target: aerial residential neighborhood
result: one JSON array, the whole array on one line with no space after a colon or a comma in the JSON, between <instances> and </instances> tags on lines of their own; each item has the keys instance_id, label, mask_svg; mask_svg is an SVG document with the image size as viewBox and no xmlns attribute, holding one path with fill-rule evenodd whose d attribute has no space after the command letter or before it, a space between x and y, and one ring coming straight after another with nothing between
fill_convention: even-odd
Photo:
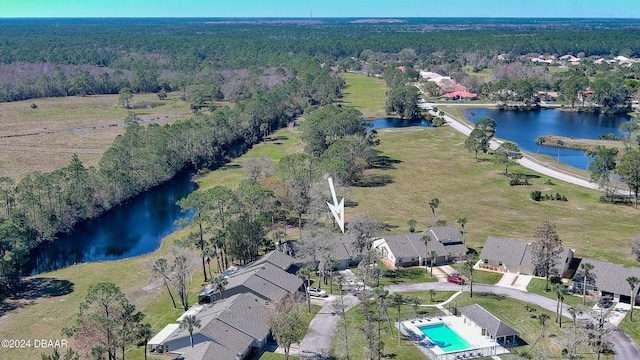
<instances>
[{"instance_id":1,"label":"aerial residential neighborhood","mask_svg":"<svg viewBox=\"0 0 640 360\"><path fill-rule=\"evenodd\" d=\"M563 5L556 2L435 3L303 2L256 1L110 2L68 4L26 1L0 7L0 359L85 360L360 360L491 360L640 360L640 209L640 8L620 0Z\"/></svg>"}]
</instances>

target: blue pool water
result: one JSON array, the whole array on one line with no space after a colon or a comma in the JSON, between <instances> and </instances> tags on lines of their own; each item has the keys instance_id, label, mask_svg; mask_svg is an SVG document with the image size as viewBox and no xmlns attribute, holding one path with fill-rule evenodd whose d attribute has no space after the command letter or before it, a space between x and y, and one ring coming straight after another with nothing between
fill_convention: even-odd
<instances>
[{"instance_id":1,"label":"blue pool water","mask_svg":"<svg viewBox=\"0 0 640 360\"><path fill-rule=\"evenodd\" d=\"M441 348L445 352L450 352L464 350L473 348L473 346L471 345L462 338L454 331L449 328L446 324L433 324L435 325L421 326L417 328L436 345Z\"/></svg>"}]
</instances>

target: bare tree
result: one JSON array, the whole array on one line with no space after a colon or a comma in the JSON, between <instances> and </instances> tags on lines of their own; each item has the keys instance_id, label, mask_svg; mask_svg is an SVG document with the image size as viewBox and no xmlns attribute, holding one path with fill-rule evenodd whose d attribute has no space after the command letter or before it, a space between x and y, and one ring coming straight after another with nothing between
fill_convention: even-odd
<instances>
[{"instance_id":1,"label":"bare tree","mask_svg":"<svg viewBox=\"0 0 640 360\"><path fill-rule=\"evenodd\" d=\"M254 157L246 159L242 164L242 166L248 177L257 180L262 177L267 178L273 173L274 167L271 161L263 154L258 158Z\"/></svg>"},{"instance_id":2,"label":"bare tree","mask_svg":"<svg viewBox=\"0 0 640 360\"><path fill-rule=\"evenodd\" d=\"M161 278L164 286L165 286L169 294L173 304L174 309L177 308L175 300L173 294L172 294L169 286L170 274L170 265L166 258L157 258L151 265L152 278Z\"/></svg>"},{"instance_id":3,"label":"bare tree","mask_svg":"<svg viewBox=\"0 0 640 360\"><path fill-rule=\"evenodd\" d=\"M555 224L545 220L538 227L534 234L536 240L532 245L532 260L534 273L540 276L545 276L546 280L545 287L545 291L549 292L549 277L555 265L559 254L563 251L562 246L562 241L556 231L556 226Z\"/></svg>"},{"instance_id":4,"label":"bare tree","mask_svg":"<svg viewBox=\"0 0 640 360\"><path fill-rule=\"evenodd\" d=\"M291 345L295 343L299 344L306 332L306 324L303 320L303 316L304 300L298 292L285 297L280 301L267 308L267 324L270 326L273 336L280 347L284 348L284 360L288 359Z\"/></svg>"},{"instance_id":5,"label":"bare tree","mask_svg":"<svg viewBox=\"0 0 640 360\"><path fill-rule=\"evenodd\" d=\"M371 242L375 234L381 232L385 227L383 222L365 213L356 213L351 219L347 225L348 233L353 239L354 244L360 254L369 249L371 245Z\"/></svg>"},{"instance_id":6,"label":"bare tree","mask_svg":"<svg viewBox=\"0 0 640 360\"><path fill-rule=\"evenodd\" d=\"M188 249L183 247L174 246L171 250L172 261L171 268L171 272L167 279L175 289L178 294L179 299L182 306L185 311L189 309L189 293L193 284L193 273L197 265L196 255Z\"/></svg>"},{"instance_id":7,"label":"bare tree","mask_svg":"<svg viewBox=\"0 0 640 360\"><path fill-rule=\"evenodd\" d=\"M635 257L636 261L640 261L640 234L634 236L631 240L629 244L629 249L632 255Z\"/></svg>"}]
</instances>

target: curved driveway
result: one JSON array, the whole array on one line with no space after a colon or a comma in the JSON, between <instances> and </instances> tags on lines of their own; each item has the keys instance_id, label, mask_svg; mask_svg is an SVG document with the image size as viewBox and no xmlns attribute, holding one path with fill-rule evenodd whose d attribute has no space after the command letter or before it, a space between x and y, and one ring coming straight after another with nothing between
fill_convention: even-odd
<instances>
[{"instance_id":1,"label":"curved driveway","mask_svg":"<svg viewBox=\"0 0 640 360\"><path fill-rule=\"evenodd\" d=\"M340 298L336 297L334 301L326 300L323 309L315 316L310 325L307 334L300 344L300 357L304 358L309 355L316 358L322 358L321 354L327 354L329 349L332 336L339 318L331 314L331 305ZM550 311L556 312L556 301L547 297L515 289L485 284L474 284L474 291L501 295L538 305ZM615 355L615 360L640 360L640 347L622 331L615 331L610 334L609 339L614 345ZM425 283L393 285L385 287L390 292L418 292L433 289L440 291L461 291L461 286L450 283L431 282ZM568 310L569 306L565 304L562 311L564 316L571 318ZM356 299L350 295L345 295L349 298ZM464 289L468 292L468 285ZM350 305L355 306L355 302ZM585 315L584 319L589 319Z\"/></svg>"}]
</instances>

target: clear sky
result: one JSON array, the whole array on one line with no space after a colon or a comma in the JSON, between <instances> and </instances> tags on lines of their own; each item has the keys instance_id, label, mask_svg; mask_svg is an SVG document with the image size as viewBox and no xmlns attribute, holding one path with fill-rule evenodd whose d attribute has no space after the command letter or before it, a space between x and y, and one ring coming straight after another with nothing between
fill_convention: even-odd
<instances>
[{"instance_id":1,"label":"clear sky","mask_svg":"<svg viewBox=\"0 0 640 360\"><path fill-rule=\"evenodd\" d=\"M578 17L617 18L640 18L640 0L452 0L319 0L0 0L0 17L291 17L308 18L312 13L314 17L563 17L574 18Z\"/></svg>"}]
</instances>

